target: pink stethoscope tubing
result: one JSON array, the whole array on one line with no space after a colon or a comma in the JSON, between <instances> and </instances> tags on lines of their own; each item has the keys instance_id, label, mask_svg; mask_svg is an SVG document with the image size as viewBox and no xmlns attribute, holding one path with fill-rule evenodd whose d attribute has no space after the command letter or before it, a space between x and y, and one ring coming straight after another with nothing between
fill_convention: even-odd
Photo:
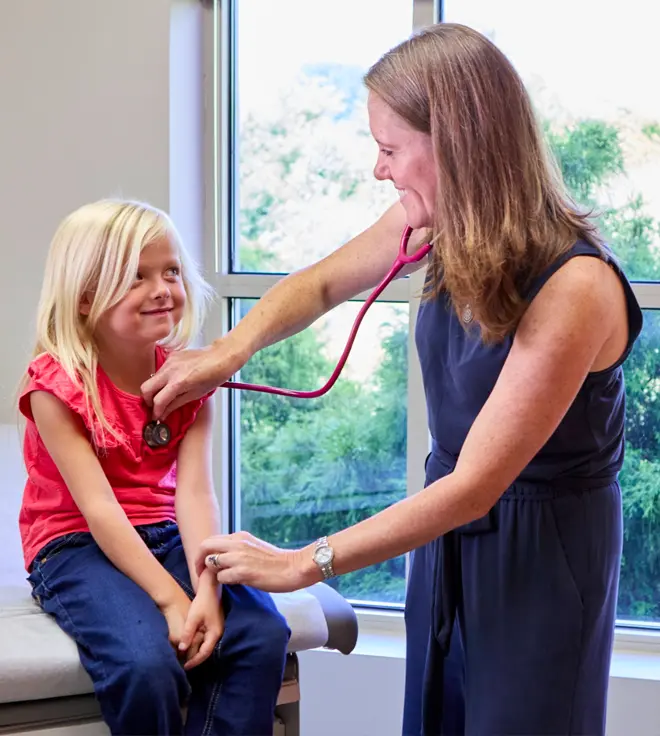
<instances>
[{"instance_id":1,"label":"pink stethoscope tubing","mask_svg":"<svg viewBox=\"0 0 660 736\"><path fill-rule=\"evenodd\" d=\"M346 345L332 374L324 386L316 390L304 391L231 381L226 382L221 386L226 388L267 393L297 398L310 399L320 397L329 391L338 379L349 355L360 325L368 309L404 266L418 262L429 253L432 248L431 244L425 244L411 255L407 255L407 247L413 229L407 225L402 234L397 257L386 275L373 291L363 304L357 315L348 338Z\"/></svg>"}]
</instances>

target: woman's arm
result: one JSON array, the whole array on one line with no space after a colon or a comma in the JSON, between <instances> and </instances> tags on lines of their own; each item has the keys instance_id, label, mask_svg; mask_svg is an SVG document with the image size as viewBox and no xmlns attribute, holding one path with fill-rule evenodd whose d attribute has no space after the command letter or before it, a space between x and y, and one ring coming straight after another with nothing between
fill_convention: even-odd
<instances>
[{"instance_id":1,"label":"woman's arm","mask_svg":"<svg viewBox=\"0 0 660 736\"><path fill-rule=\"evenodd\" d=\"M57 467L80 511L86 520L93 538L111 562L139 586L162 608L170 604L181 592L180 586L155 558L130 522L117 500L97 457L86 436L82 421L57 398L46 391L36 391L30 394L31 409L37 428L47 450Z\"/></svg>"},{"instance_id":2,"label":"woman's arm","mask_svg":"<svg viewBox=\"0 0 660 736\"><path fill-rule=\"evenodd\" d=\"M625 303L620 282L607 265L594 258L574 258L551 278L531 304L518 329L511 350L495 386L467 436L454 472L359 524L332 535L329 540L335 551L334 570L339 575L401 555L487 513L551 436L575 398L588 373L614 363L622 353L626 342ZM203 564L203 555L220 552L218 580L228 583L239 582L271 590L288 590L306 586L321 579L320 571L312 561L313 545L292 553L266 545L244 533L209 539L202 545L198 564Z\"/></svg>"},{"instance_id":3,"label":"woman's arm","mask_svg":"<svg viewBox=\"0 0 660 736\"><path fill-rule=\"evenodd\" d=\"M187 432L180 446L177 462L177 484L175 498L176 515L194 590L197 591L198 579L195 563L195 559L202 541L209 536L220 532L220 513L213 487L212 468L212 445L213 399L209 399L201 407L194 422ZM215 585L215 576L202 573L202 577Z\"/></svg>"},{"instance_id":4,"label":"woman's arm","mask_svg":"<svg viewBox=\"0 0 660 736\"><path fill-rule=\"evenodd\" d=\"M301 331L334 307L379 283L388 271L398 252L400 238L405 225L405 212L398 202L390 208L377 222L324 259L309 267L285 277L272 287L229 333L202 350L189 350L173 353L157 373L141 387L145 401L152 406L154 419L164 417L175 408L214 389L230 378L259 350ZM411 248L421 241L422 232L412 238ZM400 272L404 274L421 267L422 263Z\"/></svg>"}]
</instances>

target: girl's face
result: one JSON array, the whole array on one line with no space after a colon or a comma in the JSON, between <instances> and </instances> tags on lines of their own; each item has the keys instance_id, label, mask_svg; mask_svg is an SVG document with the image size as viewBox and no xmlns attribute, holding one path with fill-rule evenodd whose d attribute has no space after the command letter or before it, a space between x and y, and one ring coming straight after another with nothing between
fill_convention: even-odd
<instances>
[{"instance_id":1,"label":"girl's face","mask_svg":"<svg viewBox=\"0 0 660 736\"><path fill-rule=\"evenodd\" d=\"M401 203L406 211L408 224L415 229L429 227L433 224L433 214L435 210L437 197L437 182L431 138L428 134L415 130L375 93L370 92L368 99L368 110L371 132L379 147L379 152L373 175L379 180L391 180L398 191Z\"/></svg>"},{"instance_id":2,"label":"girl's face","mask_svg":"<svg viewBox=\"0 0 660 736\"><path fill-rule=\"evenodd\" d=\"M168 236L162 236L145 247L140 254L138 272L133 286L120 302L103 314L97 326L97 336L104 345L113 346L121 344L138 348L151 347L168 336L182 319L186 296L181 274L181 265L178 255L178 250Z\"/></svg>"}]
</instances>

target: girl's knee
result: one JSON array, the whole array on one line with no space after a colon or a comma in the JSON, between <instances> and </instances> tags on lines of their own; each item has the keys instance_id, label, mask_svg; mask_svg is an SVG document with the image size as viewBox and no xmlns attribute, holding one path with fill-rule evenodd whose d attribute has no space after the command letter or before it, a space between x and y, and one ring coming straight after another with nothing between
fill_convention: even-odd
<instances>
[{"instance_id":1,"label":"girl's knee","mask_svg":"<svg viewBox=\"0 0 660 736\"><path fill-rule=\"evenodd\" d=\"M270 596L248 588L232 591L231 609L226 621L225 644L234 641L240 650L245 646L250 650L250 657L254 657L263 666L283 667L291 632L285 619L275 606ZM242 639L243 645L239 644Z\"/></svg>"},{"instance_id":2,"label":"girl's knee","mask_svg":"<svg viewBox=\"0 0 660 736\"><path fill-rule=\"evenodd\" d=\"M121 683L122 688L126 694L133 693L140 697L139 693L151 693L157 696L164 697L168 695L184 698L187 694L188 686L186 675L174 652L166 641L163 647L148 647L127 652L115 666L113 679Z\"/></svg>"},{"instance_id":3,"label":"girl's knee","mask_svg":"<svg viewBox=\"0 0 660 736\"><path fill-rule=\"evenodd\" d=\"M290 628L282 614L273 607L273 609L265 609L262 615L262 619L258 624L257 628L260 648L264 651L264 656L269 655L278 660L285 656L291 634Z\"/></svg>"},{"instance_id":4,"label":"girl's knee","mask_svg":"<svg viewBox=\"0 0 660 736\"><path fill-rule=\"evenodd\" d=\"M119 652L113 662L104 664L104 678L95 684L95 690L105 720L111 728L112 733L132 734L155 733L181 733L182 725L181 707L188 699L190 688L184 671L178 662L173 650L169 652L152 647L146 647L141 650Z\"/></svg>"}]
</instances>

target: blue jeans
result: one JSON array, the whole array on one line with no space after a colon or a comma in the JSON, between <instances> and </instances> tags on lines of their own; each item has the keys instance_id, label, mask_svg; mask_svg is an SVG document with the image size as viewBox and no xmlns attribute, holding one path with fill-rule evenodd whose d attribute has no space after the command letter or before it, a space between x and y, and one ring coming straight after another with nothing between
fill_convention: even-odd
<instances>
[{"instance_id":1,"label":"blue jeans","mask_svg":"<svg viewBox=\"0 0 660 736\"><path fill-rule=\"evenodd\" d=\"M82 665L91 677L102 714L113 735L204 735L259 736L272 734L275 705L282 680L290 630L268 594L243 586L223 586L223 606L226 618L224 635L209 659L186 674L168 640L167 622L148 594L115 567L102 552L89 533L74 533L49 542L38 554L29 577L35 600L77 644ZM169 521L135 528L154 555L189 595L193 596L188 568L177 526ZM188 716L184 727L180 706L188 702Z\"/></svg>"}]
</instances>

